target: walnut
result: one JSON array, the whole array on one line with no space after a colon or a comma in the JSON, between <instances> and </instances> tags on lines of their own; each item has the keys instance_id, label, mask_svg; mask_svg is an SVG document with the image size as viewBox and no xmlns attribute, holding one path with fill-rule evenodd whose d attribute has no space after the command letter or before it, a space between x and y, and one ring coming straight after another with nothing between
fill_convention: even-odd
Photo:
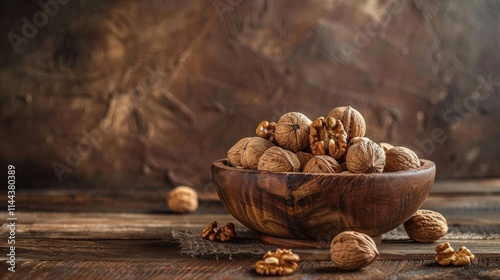
<instances>
[{"instance_id":1,"label":"walnut","mask_svg":"<svg viewBox=\"0 0 500 280\"><path fill-rule=\"evenodd\" d=\"M309 153L300 151L296 153L295 154L300 162L301 167L301 171L302 171L304 167L310 159L314 157L315 156L311 153Z\"/></svg>"},{"instance_id":2,"label":"walnut","mask_svg":"<svg viewBox=\"0 0 500 280\"><path fill-rule=\"evenodd\" d=\"M351 139L350 139L347 146L347 150L353 145L358 143L361 142L368 142L372 141L372 140L366 137L355 137Z\"/></svg>"},{"instance_id":3,"label":"walnut","mask_svg":"<svg viewBox=\"0 0 500 280\"><path fill-rule=\"evenodd\" d=\"M215 229L217 226L217 222L215 221L211 223L207 226L207 227L203 229L201 233L201 237L204 239L210 239L210 236L214 235L214 241L215 239Z\"/></svg>"},{"instance_id":4,"label":"walnut","mask_svg":"<svg viewBox=\"0 0 500 280\"><path fill-rule=\"evenodd\" d=\"M294 272L298 267L298 262L300 261L300 257L291 250L287 249L277 249L275 253L269 251L263 256L263 260L257 261L255 268L257 272L262 275L277 275L281 276L284 275L288 275Z\"/></svg>"},{"instance_id":5,"label":"walnut","mask_svg":"<svg viewBox=\"0 0 500 280\"><path fill-rule=\"evenodd\" d=\"M266 150L274 145L268 140L264 139L260 137L247 137L238 141L228 152L228 159L231 165L238 167L250 169L257 169L257 165L260 157Z\"/></svg>"},{"instance_id":6,"label":"walnut","mask_svg":"<svg viewBox=\"0 0 500 280\"><path fill-rule=\"evenodd\" d=\"M217 229L216 230L217 224L216 220L215 221L211 223L202 231L201 236L203 239L207 239L212 242L226 242L231 240L231 238L235 238L236 236L235 227L233 223L227 223L224 227Z\"/></svg>"},{"instance_id":7,"label":"walnut","mask_svg":"<svg viewBox=\"0 0 500 280\"><path fill-rule=\"evenodd\" d=\"M476 257L463 245L458 252L454 251L454 250L448 242L436 246L435 250L437 253L435 260L439 265L444 266L452 265L456 266L460 266L469 265Z\"/></svg>"},{"instance_id":8,"label":"walnut","mask_svg":"<svg viewBox=\"0 0 500 280\"><path fill-rule=\"evenodd\" d=\"M407 148L403 147L394 147L384 153L386 154L386 161L385 170L391 172L407 170L416 168L420 167L420 161L417 155L411 150Z\"/></svg>"},{"instance_id":9,"label":"walnut","mask_svg":"<svg viewBox=\"0 0 500 280\"><path fill-rule=\"evenodd\" d=\"M198 197L197 193L193 188L186 186L178 186L169 192L167 198L167 203L171 211L178 213L188 213L196 211L198 207Z\"/></svg>"},{"instance_id":10,"label":"walnut","mask_svg":"<svg viewBox=\"0 0 500 280\"><path fill-rule=\"evenodd\" d=\"M355 137L364 137L366 130L366 124L364 119L362 115L355 109L349 106L344 106L342 107L338 107L333 109L329 112L328 117L332 117L340 120L342 123L347 134L347 139L349 140Z\"/></svg>"},{"instance_id":11,"label":"walnut","mask_svg":"<svg viewBox=\"0 0 500 280\"><path fill-rule=\"evenodd\" d=\"M447 221L444 216L437 212L430 210L426 210L420 209L414 214L404 223L404 227L408 235L411 239L421 243L428 243L433 242L439 239L445 235L448 230Z\"/></svg>"},{"instance_id":12,"label":"walnut","mask_svg":"<svg viewBox=\"0 0 500 280\"><path fill-rule=\"evenodd\" d=\"M292 152L284 149L277 146L273 146L265 151L260 158L258 164L257 169L262 171L281 172L296 172L300 171L300 162L296 155Z\"/></svg>"},{"instance_id":13,"label":"walnut","mask_svg":"<svg viewBox=\"0 0 500 280\"><path fill-rule=\"evenodd\" d=\"M312 122L308 117L301 113L297 112L289 112L280 117L276 125L275 138L280 147L284 148L291 151L295 153L296 152L306 150L309 146L309 129Z\"/></svg>"},{"instance_id":14,"label":"walnut","mask_svg":"<svg viewBox=\"0 0 500 280\"><path fill-rule=\"evenodd\" d=\"M276 145L277 143L275 138L275 134L276 124L275 122L262 121L257 127L256 130L256 134L257 136L268 140L274 144Z\"/></svg>"},{"instance_id":15,"label":"walnut","mask_svg":"<svg viewBox=\"0 0 500 280\"><path fill-rule=\"evenodd\" d=\"M371 141L361 141L358 143L354 144L348 149L346 159L346 165L349 171L356 173L378 173L383 172L386 158L385 154L382 148L377 144L370 140Z\"/></svg>"},{"instance_id":16,"label":"walnut","mask_svg":"<svg viewBox=\"0 0 500 280\"><path fill-rule=\"evenodd\" d=\"M339 158L343 156L347 148L347 135L341 122L341 121L332 117L318 117L311 125L309 135L309 140L311 152L316 155L329 155L334 158Z\"/></svg>"},{"instance_id":17,"label":"walnut","mask_svg":"<svg viewBox=\"0 0 500 280\"><path fill-rule=\"evenodd\" d=\"M369 265L375 260L379 253L375 243L371 237L365 234L353 231L344 231L336 236L332 241L330 245L330 249L331 259L336 267L346 270L357 270Z\"/></svg>"},{"instance_id":18,"label":"walnut","mask_svg":"<svg viewBox=\"0 0 500 280\"><path fill-rule=\"evenodd\" d=\"M378 144L384 149L385 153L386 152L394 147L394 146L390 144L385 142L382 142Z\"/></svg>"},{"instance_id":19,"label":"walnut","mask_svg":"<svg viewBox=\"0 0 500 280\"><path fill-rule=\"evenodd\" d=\"M333 158L329 156L323 155L319 155L321 156L315 156L310 160L308 162L303 168L303 172L312 173L340 173L343 171L342 168L338 162Z\"/></svg>"}]
</instances>

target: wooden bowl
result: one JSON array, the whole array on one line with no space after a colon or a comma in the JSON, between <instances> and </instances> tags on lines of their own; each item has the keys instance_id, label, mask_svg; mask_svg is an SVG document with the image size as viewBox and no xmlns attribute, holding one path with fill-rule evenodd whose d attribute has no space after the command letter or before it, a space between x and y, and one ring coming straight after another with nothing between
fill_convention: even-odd
<instances>
[{"instance_id":1,"label":"wooden bowl","mask_svg":"<svg viewBox=\"0 0 500 280\"><path fill-rule=\"evenodd\" d=\"M421 166L417 169L397 172L362 174L285 173L275 173L229 167L226 159L219 159L212 164L212 178L221 201L234 218L247 227L267 236L280 238L319 241L329 241L342 231L353 230L375 237L394 229L403 223L422 206L431 190L435 176L435 164L427 160L421 160Z\"/></svg>"}]
</instances>

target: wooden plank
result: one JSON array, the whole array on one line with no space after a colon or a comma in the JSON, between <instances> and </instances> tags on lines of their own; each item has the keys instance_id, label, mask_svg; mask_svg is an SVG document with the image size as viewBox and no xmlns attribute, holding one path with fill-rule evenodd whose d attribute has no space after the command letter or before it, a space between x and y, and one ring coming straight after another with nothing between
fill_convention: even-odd
<instances>
[{"instance_id":1,"label":"wooden plank","mask_svg":"<svg viewBox=\"0 0 500 280\"><path fill-rule=\"evenodd\" d=\"M136 260L151 261L162 261L181 259L190 257L185 255L179 255L178 244L170 240L67 240L39 239L23 238L16 248L16 256L18 260L58 260L62 261L79 260L101 260L132 261ZM444 240L435 243L425 244L410 241L384 242L378 246L380 254L378 259L387 260L433 260L435 253L434 249L438 244L449 242L457 250L462 246L468 247L477 258L500 258L500 244L499 239L485 240ZM293 249L304 260L330 260L330 252L325 249ZM245 259L250 254L240 253L233 253L231 259ZM3 251L7 251L9 245L5 243L0 245ZM0 255L0 261L8 258Z\"/></svg>"},{"instance_id":2,"label":"wooden plank","mask_svg":"<svg viewBox=\"0 0 500 280\"><path fill-rule=\"evenodd\" d=\"M246 228L228 214L192 214L188 215L160 214L114 213L88 213L20 212L16 230L18 237L40 238L91 239L163 239L170 238L171 229L203 228L215 220L223 224L230 222L235 223L237 231ZM500 220L497 213L468 214L464 213L444 213L449 225L461 228L465 232L496 234L500 234ZM8 228L2 224L0 228L0 234L7 234ZM6 221L6 214L0 215L0 221Z\"/></svg>"},{"instance_id":3,"label":"wooden plank","mask_svg":"<svg viewBox=\"0 0 500 280\"><path fill-rule=\"evenodd\" d=\"M42 279L177 279L265 279L255 273L254 266L256 259L217 261L218 260L181 259L168 261L46 261L18 261L15 273L4 273L3 279L30 279L34 277ZM368 267L358 271L348 272L335 268L331 261L302 261L295 273L291 275L290 279L388 279L415 279L416 276L427 279L496 279L500 273L500 259L479 259L469 266L463 267L441 267L430 260L409 260L403 261L377 260ZM4 262L0 262L0 271L6 271L8 265Z\"/></svg>"},{"instance_id":4,"label":"wooden plank","mask_svg":"<svg viewBox=\"0 0 500 280\"><path fill-rule=\"evenodd\" d=\"M482 179L478 180L441 180L435 182L431 191L431 194L495 194L500 194L500 179Z\"/></svg>"}]
</instances>

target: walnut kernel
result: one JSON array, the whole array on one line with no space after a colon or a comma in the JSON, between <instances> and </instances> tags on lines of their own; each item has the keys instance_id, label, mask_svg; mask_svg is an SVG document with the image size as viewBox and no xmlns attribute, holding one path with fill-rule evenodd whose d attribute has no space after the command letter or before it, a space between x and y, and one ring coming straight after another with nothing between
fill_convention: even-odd
<instances>
[{"instance_id":1,"label":"walnut kernel","mask_svg":"<svg viewBox=\"0 0 500 280\"><path fill-rule=\"evenodd\" d=\"M263 260L257 261L255 268L257 272L262 275L288 275L294 272L298 267L298 262L300 261L300 257L291 250L285 249L277 249L275 253L269 251L263 256Z\"/></svg>"},{"instance_id":2,"label":"walnut kernel","mask_svg":"<svg viewBox=\"0 0 500 280\"><path fill-rule=\"evenodd\" d=\"M456 266L460 266L469 265L475 258L471 251L464 246L462 246L458 252L454 251L454 250L448 242L436 246L435 250L437 253L435 260L439 265L444 266L452 265Z\"/></svg>"},{"instance_id":3,"label":"walnut kernel","mask_svg":"<svg viewBox=\"0 0 500 280\"><path fill-rule=\"evenodd\" d=\"M275 137L275 135L276 123L274 122L263 121L257 126L256 131L256 135L259 137L266 139L270 141L274 144L277 144Z\"/></svg>"},{"instance_id":4,"label":"walnut kernel","mask_svg":"<svg viewBox=\"0 0 500 280\"><path fill-rule=\"evenodd\" d=\"M332 117L318 117L311 125L309 135L309 140L311 152L316 155L329 155L336 159L343 156L347 148L347 135L345 130L341 121Z\"/></svg>"}]
</instances>

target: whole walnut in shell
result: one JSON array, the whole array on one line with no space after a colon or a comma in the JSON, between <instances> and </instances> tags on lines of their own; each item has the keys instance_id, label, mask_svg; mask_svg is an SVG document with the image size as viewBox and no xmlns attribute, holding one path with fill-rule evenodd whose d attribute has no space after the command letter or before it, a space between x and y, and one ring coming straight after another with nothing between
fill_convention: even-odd
<instances>
[{"instance_id":1,"label":"whole walnut in shell","mask_svg":"<svg viewBox=\"0 0 500 280\"><path fill-rule=\"evenodd\" d=\"M266 150L275 145L269 141L260 137L247 137L238 141L228 152L228 159L231 165L242 168L253 169L257 169L257 165L260 157Z\"/></svg>"},{"instance_id":2,"label":"whole walnut in shell","mask_svg":"<svg viewBox=\"0 0 500 280\"><path fill-rule=\"evenodd\" d=\"M301 166L301 170L303 170L303 169L309 160L313 158L315 156L311 153L309 153L300 151L296 153L295 153L300 162Z\"/></svg>"},{"instance_id":3,"label":"whole walnut in shell","mask_svg":"<svg viewBox=\"0 0 500 280\"><path fill-rule=\"evenodd\" d=\"M333 109L329 112L328 117L332 117L340 120L342 123L347 134L347 139L349 140L355 137L363 137L366 132L366 124L364 119L362 115L355 109L349 106L344 106L342 107L337 107Z\"/></svg>"},{"instance_id":4,"label":"whole walnut in shell","mask_svg":"<svg viewBox=\"0 0 500 280\"><path fill-rule=\"evenodd\" d=\"M312 173L340 173L343 171L341 165L333 158L329 156L323 155L317 155L319 156L315 156L307 162L303 169L303 172Z\"/></svg>"},{"instance_id":5,"label":"whole walnut in shell","mask_svg":"<svg viewBox=\"0 0 500 280\"><path fill-rule=\"evenodd\" d=\"M281 172L298 172L300 169L300 162L296 155L292 152L277 146L273 146L265 151L259 159L257 169L262 171Z\"/></svg>"},{"instance_id":6,"label":"whole walnut in shell","mask_svg":"<svg viewBox=\"0 0 500 280\"><path fill-rule=\"evenodd\" d=\"M371 141L361 141L357 143L352 145L348 150L346 158L346 165L349 171L356 173L379 173L383 172L385 164L386 156L382 147L376 143L370 140Z\"/></svg>"},{"instance_id":7,"label":"whole walnut in shell","mask_svg":"<svg viewBox=\"0 0 500 280\"><path fill-rule=\"evenodd\" d=\"M404 228L408 235L411 239L421 243L430 243L436 241L442 237L447 233L448 229L447 221L444 216L437 212L429 210L420 209L407 220L404 224Z\"/></svg>"},{"instance_id":8,"label":"whole walnut in shell","mask_svg":"<svg viewBox=\"0 0 500 280\"><path fill-rule=\"evenodd\" d=\"M308 117L303 114L299 112L289 112L280 117L278 121L275 126L275 131L274 136L279 146L290 151L295 152L306 150L309 146L309 132L310 126L312 122Z\"/></svg>"},{"instance_id":9,"label":"whole walnut in shell","mask_svg":"<svg viewBox=\"0 0 500 280\"><path fill-rule=\"evenodd\" d=\"M332 241L330 245L330 253L332 261L336 267L346 270L355 270L360 269L372 263L378 255L379 253L375 243L371 237L365 234L353 231L344 231L336 236Z\"/></svg>"},{"instance_id":10,"label":"whole walnut in shell","mask_svg":"<svg viewBox=\"0 0 500 280\"><path fill-rule=\"evenodd\" d=\"M188 186L178 186L169 192L167 198L167 203L169 207L172 212L181 213L188 213L196 211L198 207L198 196L196 191L192 188Z\"/></svg>"},{"instance_id":11,"label":"whole walnut in shell","mask_svg":"<svg viewBox=\"0 0 500 280\"><path fill-rule=\"evenodd\" d=\"M410 149L403 147L394 147L386 151L386 161L385 170L391 172L413 169L420 167L420 161L417 155Z\"/></svg>"}]
</instances>

